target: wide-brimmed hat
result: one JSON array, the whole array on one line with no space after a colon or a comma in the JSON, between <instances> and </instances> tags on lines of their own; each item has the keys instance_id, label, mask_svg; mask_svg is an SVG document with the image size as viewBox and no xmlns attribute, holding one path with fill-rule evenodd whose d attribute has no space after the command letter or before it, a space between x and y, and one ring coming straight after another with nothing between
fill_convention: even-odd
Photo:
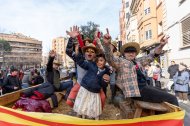
<instances>
[{"instance_id":1,"label":"wide-brimmed hat","mask_svg":"<svg viewBox=\"0 0 190 126\"><path fill-rule=\"evenodd\" d=\"M86 37L83 41L84 45L86 41L89 41L87 42L92 43L92 40L91 39L87 37L87 39Z\"/></svg>"},{"instance_id":2,"label":"wide-brimmed hat","mask_svg":"<svg viewBox=\"0 0 190 126\"><path fill-rule=\"evenodd\" d=\"M90 48L94 49L96 54L100 53L99 52L99 48L98 50L95 45L91 43L88 45L83 47L82 49L82 53L85 53L86 49Z\"/></svg>"},{"instance_id":3,"label":"wide-brimmed hat","mask_svg":"<svg viewBox=\"0 0 190 126\"><path fill-rule=\"evenodd\" d=\"M140 50L140 45L136 42L129 42L125 44L121 47L121 53L123 54L126 48L130 47L134 47L136 49L137 53L137 56L139 54Z\"/></svg>"},{"instance_id":4,"label":"wide-brimmed hat","mask_svg":"<svg viewBox=\"0 0 190 126\"><path fill-rule=\"evenodd\" d=\"M59 66L62 64L57 60L55 60L54 59L53 64L55 64Z\"/></svg>"}]
</instances>

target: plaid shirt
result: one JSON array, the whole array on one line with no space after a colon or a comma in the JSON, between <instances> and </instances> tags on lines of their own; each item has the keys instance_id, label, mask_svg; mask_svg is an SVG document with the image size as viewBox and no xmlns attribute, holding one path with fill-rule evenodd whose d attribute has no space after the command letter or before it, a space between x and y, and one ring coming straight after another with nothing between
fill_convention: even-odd
<instances>
[{"instance_id":1,"label":"plaid shirt","mask_svg":"<svg viewBox=\"0 0 190 126\"><path fill-rule=\"evenodd\" d=\"M104 46L105 54L107 61L110 64L114 67L116 68L117 72L116 80L116 84L123 92L126 98L127 97L141 97L138 85L136 69L136 67L133 62L126 59L122 57L114 57L113 54L110 49L110 46L108 46L102 45ZM141 67L141 63L145 61L145 60L150 62L151 61L154 59L154 54L151 54L147 56L142 58L140 63L139 61L138 63L139 67Z\"/></svg>"}]
</instances>

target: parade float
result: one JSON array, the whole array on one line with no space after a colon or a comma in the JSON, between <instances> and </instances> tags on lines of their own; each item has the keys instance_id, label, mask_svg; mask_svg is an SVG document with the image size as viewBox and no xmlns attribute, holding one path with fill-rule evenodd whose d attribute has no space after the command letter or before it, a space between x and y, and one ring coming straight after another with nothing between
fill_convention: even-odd
<instances>
[{"instance_id":1,"label":"parade float","mask_svg":"<svg viewBox=\"0 0 190 126\"><path fill-rule=\"evenodd\" d=\"M105 126L183 126L184 113L186 113L182 109L176 106L172 105L168 103L164 103L160 104L156 103L149 103L138 101L135 102L135 106L134 111L128 110L127 109L125 104L120 105L121 112L122 116L127 118L118 119L114 120L100 120L95 120L83 119L71 116L65 114L51 113L29 112L27 112L19 110L12 109L12 107L15 101L16 101L20 98L20 94L27 89L21 90L10 93L5 94L1 96L0 97L0 126L74 126L87 125L98 126L96 125ZM146 110L150 109L150 114L148 115L144 115L143 117L143 112L146 108ZM161 114L156 114L157 112L155 111L162 111ZM57 96L58 95L62 96L58 92ZM59 102L61 99L60 98L59 96Z\"/></svg>"}]
</instances>

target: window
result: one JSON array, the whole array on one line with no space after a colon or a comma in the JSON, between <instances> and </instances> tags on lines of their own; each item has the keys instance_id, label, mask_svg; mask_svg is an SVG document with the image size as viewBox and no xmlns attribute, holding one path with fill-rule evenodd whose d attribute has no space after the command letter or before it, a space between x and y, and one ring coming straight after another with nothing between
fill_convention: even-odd
<instances>
[{"instance_id":1,"label":"window","mask_svg":"<svg viewBox=\"0 0 190 126\"><path fill-rule=\"evenodd\" d=\"M145 39L147 40L152 39L152 35L151 24L149 24L145 26Z\"/></svg>"},{"instance_id":2,"label":"window","mask_svg":"<svg viewBox=\"0 0 190 126\"><path fill-rule=\"evenodd\" d=\"M189 24L190 20L190 15L189 17L185 19L181 22L182 30L182 46L189 46L190 44L190 22Z\"/></svg>"},{"instance_id":3,"label":"window","mask_svg":"<svg viewBox=\"0 0 190 126\"><path fill-rule=\"evenodd\" d=\"M145 30L146 36L146 40L148 40L152 38L152 30L147 30L146 32Z\"/></svg>"},{"instance_id":4,"label":"window","mask_svg":"<svg viewBox=\"0 0 190 126\"><path fill-rule=\"evenodd\" d=\"M129 11L127 14L126 12L126 19L129 19L130 17Z\"/></svg>"},{"instance_id":5,"label":"window","mask_svg":"<svg viewBox=\"0 0 190 126\"><path fill-rule=\"evenodd\" d=\"M145 11L145 15L149 14L150 12L150 7L148 7L148 8L143 11Z\"/></svg>"},{"instance_id":6,"label":"window","mask_svg":"<svg viewBox=\"0 0 190 126\"><path fill-rule=\"evenodd\" d=\"M129 2L126 2L126 8L130 7L129 6Z\"/></svg>"}]
</instances>

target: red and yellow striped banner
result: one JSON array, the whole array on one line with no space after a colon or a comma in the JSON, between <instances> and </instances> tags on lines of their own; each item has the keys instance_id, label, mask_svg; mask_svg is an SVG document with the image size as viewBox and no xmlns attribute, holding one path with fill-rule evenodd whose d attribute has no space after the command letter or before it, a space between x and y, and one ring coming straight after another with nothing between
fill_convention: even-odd
<instances>
[{"instance_id":1,"label":"red and yellow striped banner","mask_svg":"<svg viewBox=\"0 0 190 126\"><path fill-rule=\"evenodd\" d=\"M50 113L45 113L29 112L25 112L17 110L14 110L6 107L0 106L0 126L76 126L85 125L98 126L96 125L105 126L183 126L183 120L185 112L183 111L176 112L159 115L150 116L146 117L132 119L120 120L92 120L82 119L70 116L60 114Z\"/></svg>"}]
</instances>

